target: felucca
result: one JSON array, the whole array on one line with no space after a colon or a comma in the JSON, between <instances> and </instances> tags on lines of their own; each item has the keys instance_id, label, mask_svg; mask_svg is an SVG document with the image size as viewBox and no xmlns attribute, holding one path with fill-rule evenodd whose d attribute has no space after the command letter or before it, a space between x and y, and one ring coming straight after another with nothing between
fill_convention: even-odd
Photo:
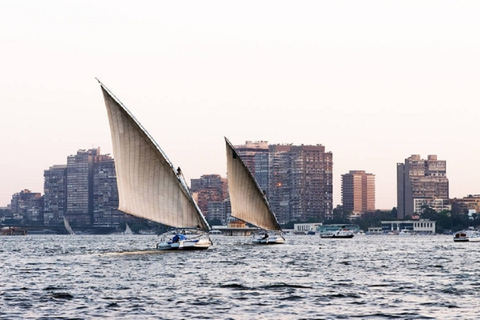
<instances>
[{"instance_id":1,"label":"felucca","mask_svg":"<svg viewBox=\"0 0 480 320\"><path fill-rule=\"evenodd\" d=\"M212 243L209 237L210 227L190 193L186 184L180 168L176 170L160 147L126 107L99 81L104 98L110 125L119 197L119 211L169 226L176 229L162 235L157 247L159 249L208 249Z\"/></svg>"},{"instance_id":2,"label":"felucca","mask_svg":"<svg viewBox=\"0 0 480 320\"><path fill-rule=\"evenodd\" d=\"M260 233L264 236L254 235L253 244L281 244L285 243L285 238L283 237L282 230L271 208L265 193L260 187L251 172L245 164L234 147L227 138L225 138L226 144L227 168L228 184L231 204L232 216L247 223L251 224L264 230Z\"/></svg>"}]
</instances>

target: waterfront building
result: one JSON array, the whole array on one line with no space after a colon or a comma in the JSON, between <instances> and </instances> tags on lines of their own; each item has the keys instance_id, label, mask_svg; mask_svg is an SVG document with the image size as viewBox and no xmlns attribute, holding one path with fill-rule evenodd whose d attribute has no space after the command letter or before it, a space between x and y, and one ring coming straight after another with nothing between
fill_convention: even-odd
<instances>
[{"instance_id":1,"label":"waterfront building","mask_svg":"<svg viewBox=\"0 0 480 320\"><path fill-rule=\"evenodd\" d=\"M100 154L100 148L85 150L78 150L76 155L71 155L67 157L67 203L66 218L72 226L91 226L93 221L93 173L94 157Z\"/></svg>"},{"instance_id":2,"label":"waterfront building","mask_svg":"<svg viewBox=\"0 0 480 320\"><path fill-rule=\"evenodd\" d=\"M63 220L66 210L67 165L55 165L44 171L44 224L47 226L56 226L63 225Z\"/></svg>"},{"instance_id":3,"label":"waterfront building","mask_svg":"<svg viewBox=\"0 0 480 320\"><path fill-rule=\"evenodd\" d=\"M55 165L44 171L44 224L51 226L64 226L63 217L73 226L80 227L117 227L124 222L126 215L118 211L118 193L114 160L108 155L100 155L100 148L86 150L78 150L77 154L68 156L66 165Z\"/></svg>"},{"instance_id":4,"label":"waterfront building","mask_svg":"<svg viewBox=\"0 0 480 320\"><path fill-rule=\"evenodd\" d=\"M436 234L436 221L425 219L421 219L419 220L405 220L385 221L381 221L382 225L382 232L385 234L398 234L403 231L407 231L407 233L420 234Z\"/></svg>"},{"instance_id":5,"label":"waterfront building","mask_svg":"<svg viewBox=\"0 0 480 320\"><path fill-rule=\"evenodd\" d=\"M397 217L401 219L419 212L419 208L423 205L436 205L443 204L448 209L449 189L449 183L446 174L446 160L438 160L436 155L429 155L427 160L421 159L419 155L413 155L405 160L405 163L397 163Z\"/></svg>"},{"instance_id":6,"label":"waterfront building","mask_svg":"<svg viewBox=\"0 0 480 320\"><path fill-rule=\"evenodd\" d=\"M117 210L119 203L118 189L116 176L114 159L107 155L98 155L94 157L93 176L93 226L98 227L118 227L124 220L125 214Z\"/></svg>"},{"instance_id":7,"label":"waterfront building","mask_svg":"<svg viewBox=\"0 0 480 320\"><path fill-rule=\"evenodd\" d=\"M319 227L323 224L321 223L298 223L294 224L294 229L293 231L297 233L302 233L302 232L306 234L309 233L316 233L319 231Z\"/></svg>"},{"instance_id":8,"label":"waterfront building","mask_svg":"<svg viewBox=\"0 0 480 320\"><path fill-rule=\"evenodd\" d=\"M355 215L360 215L366 212L375 210L375 177L373 174L360 170L352 170L347 173L342 175L342 205L344 210Z\"/></svg>"},{"instance_id":9,"label":"waterfront building","mask_svg":"<svg viewBox=\"0 0 480 320\"><path fill-rule=\"evenodd\" d=\"M27 189L26 189L14 194L11 201L11 210L13 215L13 219L21 221L25 225L43 225L43 198L40 193L32 192Z\"/></svg>"},{"instance_id":10,"label":"waterfront building","mask_svg":"<svg viewBox=\"0 0 480 320\"><path fill-rule=\"evenodd\" d=\"M428 207L436 211L436 212L440 212L446 210L450 211L451 209L451 204L449 199L423 198L415 198L414 201L414 214L412 215L412 219L417 213L421 214L426 206L427 207Z\"/></svg>"},{"instance_id":11,"label":"waterfront building","mask_svg":"<svg viewBox=\"0 0 480 320\"><path fill-rule=\"evenodd\" d=\"M325 147L321 145L303 145L297 146L290 144L286 145L269 145L269 183L268 196L274 212L280 224L285 224L290 221L320 221L332 218L333 208L333 190L332 186L333 156L331 152L325 152Z\"/></svg>"}]
</instances>

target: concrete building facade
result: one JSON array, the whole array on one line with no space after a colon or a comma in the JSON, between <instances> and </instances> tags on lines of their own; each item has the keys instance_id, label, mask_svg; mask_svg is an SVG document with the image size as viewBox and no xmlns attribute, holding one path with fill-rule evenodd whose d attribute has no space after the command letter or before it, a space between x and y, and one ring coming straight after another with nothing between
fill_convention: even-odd
<instances>
[{"instance_id":1,"label":"concrete building facade","mask_svg":"<svg viewBox=\"0 0 480 320\"><path fill-rule=\"evenodd\" d=\"M447 205L449 196L449 183L446 174L446 160L438 160L436 155L429 155L427 160L421 159L420 155L413 155L406 159L404 163L397 163L397 208L398 212L397 216L400 220L407 216L411 216L415 213L418 213L418 204L431 202L438 205L440 199ZM414 206L417 202L417 208ZM448 206L444 207L448 210Z\"/></svg>"},{"instance_id":2,"label":"concrete building facade","mask_svg":"<svg viewBox=\"0 0 480 320\"><path fill-rule=\"evenodd\" d=\"M92 192L93 200L93 226L100 227L118 227L123 221L125 215L117 210L119 202L118 190L116 176L114 159L107 155L99 155L94 157L93 176L93 194Z\"/></svg>"},{"instance_id":3,"label":"concrete building facade","mask_svg":"<svg viewBox=\"0 0 480 320\"><path fill-rule=\"evenodd\" d=\"M100 154L100 148L95 149L85 150L78 150L76 155L71 155L67 157L67 203L66 218L72 226L76 225L81 226L90 226L93 222L93 173L94 157Z\"/></svg>"},{"instance_id":4,"label":"concrete building facade","mask_svg":"<svg viewBox=\"0 0 480 320\"><path fill-rule=\"evenodd\" d=\"M55 165L44 171L44 224L47 226L56 226L63 225L63 219L66 212L66 198L67 176L67 165Z\"/></svg>"},{"instance_id":5,"label":"concrete building facade","mask_svg":"<svg viewBox=\"0 0 480 320\"><path fill-rule=\"evenodd\" d=\"M284 224L290 221L321 221L332 217L333 209L333 156L331 152L325 152L325 147L321 145L269 145L269 185L268 194L270 202L280 224Z\"/></svg>"},{"instance_id":6,"label":"concrete building facade","mask_svg":"<svg viewBox=\"0 0 480 320\"><path fill-rule=\"evenodd\" d=\"M26 189L16 193L12 196L11 205L11 209L14 219L22 221L23 224L28 225L43 225L43 197L40 193L34 192Z\"/></svg>"},{"instance_id":7,"label":"concrete building facade","mask_svg":"<svg viewBox=\"0 0 480 320\"><path fill-rule=\"evenodd\" d=\"M226 187L227 181L218 174L211 174L207 175L203 175L198 179L191 179L191 190L198 205L204 216L209 220L218 219L225 221L227 219L223 215L222 203L227 198L227 189Z\"/></svg>"},{"instance_id":8,"label":"concrete building facade","mask_svg":"<svg viewBox=\"0 0 480 320\"><path fill-rule=\"evenodd\" d=\"M235 148L242 160L249 169L252 174L255 178L261 189L265 191L268 195L269 183L268 185L269 176L269 172L268 163L269 146L267 141L258 141L254 142L250 141L246 141L244 145L236 145Z\"/></svg>"},{"instance_id":9,"label":"concrete building facade","mask_svg":"<svg viewBox=\"0 0 480 320\"><path fill-rule=\"evenodd\" d=\"M478 195L469 195L465 197L461 198L456 198L450 199L450 203L452 208L452 213L457 214L468 214L469 211L473 210L476 212L480 212L480 195L476 194Z\"/></svg>"},{"instance_id":10,"label":"concrete building facade","mask_svg":"<svg viewBox=\"0 0 480 320\"><path fill-rule=\"evenodd\" d=\"M366 212L375 210L375 176L371 173L367 173L362 170L352 170L347 173L342 175L342 205L345 211L355 214L362 214Z\"/></svg>"}]
</instances>

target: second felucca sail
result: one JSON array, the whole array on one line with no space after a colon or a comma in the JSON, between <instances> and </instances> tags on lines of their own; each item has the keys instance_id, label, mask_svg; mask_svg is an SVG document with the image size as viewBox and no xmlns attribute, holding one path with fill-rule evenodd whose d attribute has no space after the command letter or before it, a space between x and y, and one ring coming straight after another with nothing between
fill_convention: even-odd
<instances>
[{"instance_id":1,"label":"second felucca sail","mask_svg":"<svg viewBox=\"0 0 480 320\"><path fill-rule=\"evenodd\" d=\"M99 81L103 94L110 124L119 197L119 210L134 216L157 222L175 228L183 228L182 232L172 233L170 239L165 236L156 247L160 249L207 249L211 244L208 234L210 227L191 195L179 167L176 171L165 154L154 140L121 102ZM197 229L201 234L184 234Z\"/></svg>"},{"instance_id":2,"label":"second felucca sail","mask_svg":"<svg viewBox=\"0 0 480 320\"><path fill-rule=\"evenodd\" d=\"M240 157L234 147L226 137L227 170L228 182L232 213L232 216L238 219L256 226L257 227L265 230L264 236L253 240L254 243L261 244L277 244L286 242L282 234L282 230L271 208L264 192L263 192L252 174ZM272 238L268 231L274 234Z\"/></svg>"}]
</instances>

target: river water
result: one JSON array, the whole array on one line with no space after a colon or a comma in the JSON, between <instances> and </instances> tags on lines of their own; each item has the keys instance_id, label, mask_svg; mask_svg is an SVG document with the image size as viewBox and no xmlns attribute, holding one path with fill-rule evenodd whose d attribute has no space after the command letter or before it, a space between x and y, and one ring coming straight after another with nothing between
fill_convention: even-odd
<instances>
[{"instance_id":1,"label":"river water","mask_svg":"<svg viewBox=\"0 0 480 320\"><path fill-rule=\"evenodd\" d=\"M480 243L454 243L451 236L357 236L352 239L321 239L317 236L286 236L287 244L268 246L249 245L250 237L213 236L214 246L205 251L177 252L160 252L153 250L157 236L91 235L78 236L56 235L29 235L23 236L1 237L0 257L1 261L0 284L0 319L274 319L480 319Z\"/></svg>"}]
</instances>

